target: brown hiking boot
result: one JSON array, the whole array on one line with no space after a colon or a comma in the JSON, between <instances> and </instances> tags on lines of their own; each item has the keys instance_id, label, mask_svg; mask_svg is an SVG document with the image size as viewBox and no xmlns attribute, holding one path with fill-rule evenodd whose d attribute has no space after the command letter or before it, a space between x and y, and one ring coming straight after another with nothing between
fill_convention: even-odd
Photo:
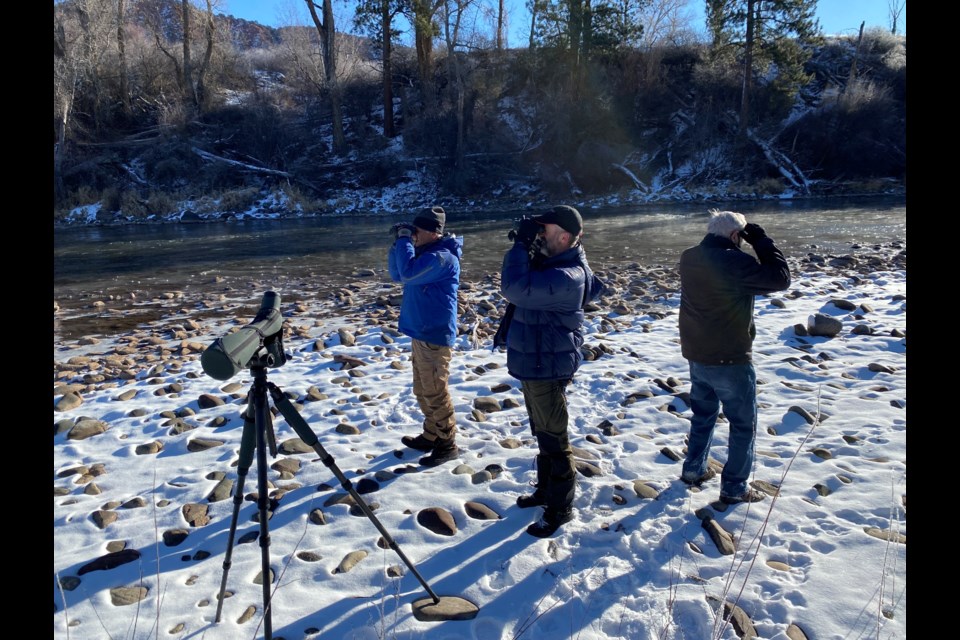
<instances>
[{"instance_id":1,"label":"brown hiking boot","mask_svg":"<svg viewBox=\"0 0 960 640\"><path fill-rule=\"evenodd\" d=\"M435 447L438 441L427 439L424 435L420 434L415 437L409 436L403 436L400 441L407 447L421 451L427 452L432 451Z\"/></svg>"},{"instance_id":2,"label":"brown hiking boot","mask_svg":"<svg viewBox=\"0 0 960 640\"><path fill-rule=\"evenodd\" d=\"M712 468L708 467L705 473L698 477L694 477L683 473L680 477L681 481L690 486L699 486L715 477L717 472Z\"/></svg>"},{"instance_id":3,"label":"brown hiking boot","mask_svg":"<svg viewBox=\"0 0 960 640\"><path fill-rule=\"evenodd\" d=\"M748 488L744 493L736 496L728 496L721 494L720 497L720 501L726 504L736 504L746 502L758 502L764 499L766 494L751 488Z\"/></svg>"},{"instance_id":4,"label":"brown hiking boot","mask_svg":"<svg viewBox=\"0 0 960 640\"><path fill-rule=\"evenodd\" d=\"M424 466L431 467L439 465L459 457L459 450L453 439L447 440L439 440L438 438L432 451L429 455L420 458L419 463Z\"/></svg>"}]
</instances>

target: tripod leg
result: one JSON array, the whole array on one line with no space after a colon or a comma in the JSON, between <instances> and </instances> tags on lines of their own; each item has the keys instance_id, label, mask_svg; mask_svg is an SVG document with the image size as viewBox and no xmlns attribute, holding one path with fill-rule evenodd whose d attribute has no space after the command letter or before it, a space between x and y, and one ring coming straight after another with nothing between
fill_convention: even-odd
<instances>
[{"instance_id":1,"label":"tripod leg","mask_svg":"<svg viewBox=\"0 0 960 640\"><path fill-rule=\"evenodd\" d=\"M228 572L232 564L232 554L237 526L239 512L243 499L243 488L245 480L252 462L256 438L255 428L254 407L251 397L246 410L243 415L244 421L239 457L237 483L233 498L233 511L228 539L227 549L223 566L223 571L216 613L216 622L220 622Z\"/></svg>"},{"instance_id":2,"label":"tripod leg","mask_svg":"<svg viewBox=\"0 0 960 640\"><path fill-rule=\"evenodd\" d=\"M441 601L415 567L402 551L348 479L337 466L333 458L320 444L315 434L295 408L275 384L269 383L270 392L276 406L280 412L302 440L316 451L322 461L334 474L342 486L351 496L364 513L372 522L390 546L404 562L428 593L436 604Z\"/></svg>"},{"instance_id":3,"label":"tripod leg","mask_svg":"<svg viewBox=\"0 0 960 640\"><path fill-rule=\"evenodd\" d=\"M270 569L269 549L270 543L268 521L267 470L267 430L271 420L267 400L267 389L266 370L262 367L254 367L253 371L255 380L253 389L256 426L258 484L258 506L260 530L259 544L261 548L261 556L264 611L264 626L265 640L272 640L272 612L270 604L271 597L272 573Z\"/></svg>"}]
</instances>

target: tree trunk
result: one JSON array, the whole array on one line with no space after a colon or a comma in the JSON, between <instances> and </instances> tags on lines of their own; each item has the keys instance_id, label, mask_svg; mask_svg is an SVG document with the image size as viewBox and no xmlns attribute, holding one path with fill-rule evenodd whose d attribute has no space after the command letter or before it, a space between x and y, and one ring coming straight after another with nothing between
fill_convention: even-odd
<instances>
[{"instance_id":1,"label":"tree trunk","mask_svg":"<svg viewBox=\"0 0 960 640\"><path fill-rule=\"evenodd\" d=\"M55 120L53 169L54 173L54 206L63 201L65 194L65 189L62 176L62 164L68 129L76 88L76 72L69 61L65 32L62 23L56 22L54 33L54 39L55 103L59 111Z\"/></svg>"},{"instance_id":2,"label":"tree trunk","mask_svg":"<svg viewBox=\"0 0 960 640\"><path fill-rule=\"evenodd\" d=\"M415 43L422 94L422 102L426 113L434 113L436 100L433 77L433 19L434 11L432 0L413 0Z\"/></svg>"},{"instance_id":3,"label":"tree trunk","mask_svg":"<svg viewBox=\"0 0 960 640\"><path fill-rule=\"evenodd\" d=\"M331 0L323 0L322 8L323 16L322 22L317 14L315 0L305 0L316 28L320 37L325 76L330 97L333 135L332 145L334 154L340 154L346 149L339 89L336 76L336 48L335 27Z\"/></svg>"},{"instance_id":4,"label":"tree trunk","mask_svg":"<svg viewBox=\"0 0 960 640\"><path fill-rule=\"evenodd\" d=\"M905 7L905 0L889 0L889 8L891 24L891 35L898 35L898 21L901 14Z\"/></svg>"},{"instance_id":5,"label":"tree trunk","mask_svg":"<svg viewBox=\"0 0 960 640\"><path fill-rule=\"evenodd\" d=\"M203 106L206 98L205 77L208 70L214 45L215 30L214 17L211 0L206 0L205 30L205 40L206 44L203 58L200 67L197 72L196 91L197 108L202 111Z\"/></svg>"},{"instance_id":6,"label":"tree trunk","mask_svg":"<svg viewBox=\"0 0 960 640\"><path fill-rule=\"evenodd\" d=\"M528 49L532 51L534 49L535 41L535 36L534 38L537 17L539 8L539 0L532 0L530 4L530 13L531 17L529 41Z\"/></svg>"},{"instance_id":7,"label":"tree trunk","mask_svg":"<svg viewBox=\"0 0 960 640\"><path fill-rule=\"evenodd\" d=\"M449 13L445 19L447 46L448 75L452 90L456 116L456 136L454 154L454 164L459 174L465 169L465 116L464 83L462 67L456 48L459 37L460 22L466 4L465 0L457 0L457 9L451 32L450 18Z\"/></svg>"},{"instance_id":8,"label":"tree trunk","mask_svg":"<svg viewBox=\"0 0 960 640\"><path fill-rule=\"evenodd\" d=\"M97 69L96 52L105 44L99 41L95 32L99 31L96 24L99 14L90 10L89 6L82 2L76 3L77 16L81 30L81 36L79 40L79 47L73 47L73 64L77 79L89 88L81 96L85 95L90 98L92 119L94 128L99 136L101 130L103 117L101 112L102 98L101 79Z\"/></svg>"},{"instance_id":9,"label":"tree trunk","mask_svg":"<svg viewBox=\"0 0 960 640\"><path fill-rule=\"evenodd\" d=\"M125 116L129 117L131 113L131 107L128 83L126 58L125 57L125 35L124 31L125 15L125 0L117 0L117 38L119 73L119 88L123 112Z\"/></svg>"},{"instance_id":10,"label":"tree trunk","mask_svg":"<svg viewBox=\"0 0 960 640\"><path fill-rule=\"evenodd\" d=\"M496 49L498 53L502 52L504 48L504 34L505 8L505 4L504 0L498 0L497 26L496 33Z\"/></svg>"},{"instance_id":11,"label":"tree trunk","mask_svg":"<svg viewBox=\"0 0 960 640\"><path fill-rule=\"evenodd\" d=\"M858 39L847 82L844 88L844 94L849 89L851 85L856 79L858 60L862 42L865 22L862 21L860 26Z\"/></svg>"},{"instance_id":12,"label":"tree trunk","mask_svg":"<svg viewBox=\"0 0 960 640\"><path fill-rule=\"evenodd\" d=\"M582 64L592 52L593 44L593 36L592 7L591 0L582 0L582 34L581 38L582 44L581 49L581 53L578 59L578 63Z\"/></svg>"},{"instance_id":13,"label":"tree trunk","mask_svg":"<svg viewBox=\"0 0 960 640\"><path fill-rule=\"evenodd\" d=\"M752 88L754 33L758 18L760 0L747 0L746 23L746 31L744 55L742 91L740 114L739 133L742 135L746 133L750 114L750 95Z\"/></svg>"},{"instance_id":14,"label":"tree trunk","mask_svg":"<svg viewBox=\"0 0 960 640\"><path fill-rule=\"evenodd\" d=\"M383 97L384 119L383 129L385 137L389 139L395 137L392 77L392 54L391 31L392 15L389 0L381 0L381 19L383 62L383 70L382 89Z\"/></svg>"},{"instance_id":15,"label":"tree trunk","mask_svg":"<svg viewBox=\"0 0 960 640\"><path fill-rule=\"evenodd\" d=\"M181 14L183 30L183 38L182 49L183 53L182 76L181 84L185 106L192 106L196 104L195 96L193 90L192 70L191 65L190 34L190 5L189 0L181 0Z\"/></svg>"},{"instance_id":16,"label":"tree trunk","mask_svg":"<svg viewBox=\"0 0 960 640\"><path fill-rule=\"evenodd\" d=\"M459 174L466 169L465 153L466 149L465 136L465 105L463 81L458 71L457 86L457 124L455 165Z\"/></svg>"}]
</instances>

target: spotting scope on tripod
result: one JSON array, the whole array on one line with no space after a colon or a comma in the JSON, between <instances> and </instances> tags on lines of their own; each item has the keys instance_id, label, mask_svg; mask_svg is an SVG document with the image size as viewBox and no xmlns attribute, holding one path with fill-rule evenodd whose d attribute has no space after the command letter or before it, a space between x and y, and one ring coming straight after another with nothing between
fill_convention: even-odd
<instances>
[{"instance_id":1,"label":"spotting scope on tripod","mask_svg":"<svg viewBox=\"0 0 960 640\"><path fill-rule=\"evenodd\" d=\"M201 365L206 374L218 380L226 380L247 368L254 379L243 415L244 423L237 467L237 487L233 496L233 508L215 621L220 622L240 509L243 502L243 486L255 454L257 461L257 502L260 533L258 540L261 551L261 571L263 590L263 623L266 640L272 640L271 590L273 575L270 567L267 465L266 455L268 446L272 457L276 457L277 451L271 412L268 405L268 393L276 408L305 444L311 447L378 530L386 542L400 557L431 597L412 603L413 613L416 619L430 621L472 619L478 614L478 607L465 599L453 596L437 596L380 522L349 480L337 466L332 456L322 447L315 434L280 388L267 380L267 368L281 366L287 362L282 343L283 322L279 294L269 291L264 294L260 309L252 322L239 330L215 340L201 355Z\"/></svg>"},{"instance_id":2,"label":"spotting scope on tripod","mask_svg":"<svg viewBox=\"0 0 960 640\"><path fill-rule=\"evenodd\" d=\"M283 318L280 309L280 296L272 291L267 291L263 297L260 309L252 322L236 332L227 334L215 340L201 355L201 364L205 373L215 379L223 381L228 380L242 370L262 364L263 366L278 367L286 363L286 356L283 350L282 337Z\"/></svg>"}]
</instances>

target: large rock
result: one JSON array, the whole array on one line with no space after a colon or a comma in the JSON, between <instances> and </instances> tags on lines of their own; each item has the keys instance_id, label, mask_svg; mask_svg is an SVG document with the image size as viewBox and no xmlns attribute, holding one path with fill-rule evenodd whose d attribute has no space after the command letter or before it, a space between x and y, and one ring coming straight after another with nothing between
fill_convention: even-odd
<instances>
[{"instance_id":1,"label":"large rock","mask_svg":"<svg viewBox=\"0 0 960 640\"><path fill-rule=\"evenodd\" d=\"M841 321L828 315L818 313L808 317L807 330L810 336L819 336L832 338L839 334L843 326Z\"/></svg>"},{"instance_id":2,"label":"large rock","mask_svg":"<svg viewBox=\"0 0 960 640\"><path fill-rule=\"evenodd\" d=\"M61 397L55 404L55 411L68 411L80 406L83 402L82 396L75 392L68 392Z\"/></svg>"},{"instance_id":3,"label":"large rock","mask_svg":"<svg viewBox=\"0 0 960 640\"><path fill-rule=\"evenodd\" d=\"M420 525L437 534L447 536L452 536L456 534L458 530L455 520L450 512L442 508L436 507L422 509L417 515L417 521Z\"/></svg>"},{"instance_id":4,"label":"large rock","mask_svg":"<svg viewBox=\"0 0 960 640\"><path fill-rule=\"evenodd\" d=\"M141 556L140 552L134 549L126 549L104 555L81 567L77 572L78 576L92 571L108 570L139 559Z\"/></svg>"},{"instance_id":5,"label":"large rock","mask_svg":"<svg viewBox=\"0 0 960 640\"><path fill-rule=\"evenodd\" d=\"M82 419L74 425L67 434L67 439L74 440L82 440L104 433L109 427L107 423L99 420Z\"/></svg>"}]
</instances>

